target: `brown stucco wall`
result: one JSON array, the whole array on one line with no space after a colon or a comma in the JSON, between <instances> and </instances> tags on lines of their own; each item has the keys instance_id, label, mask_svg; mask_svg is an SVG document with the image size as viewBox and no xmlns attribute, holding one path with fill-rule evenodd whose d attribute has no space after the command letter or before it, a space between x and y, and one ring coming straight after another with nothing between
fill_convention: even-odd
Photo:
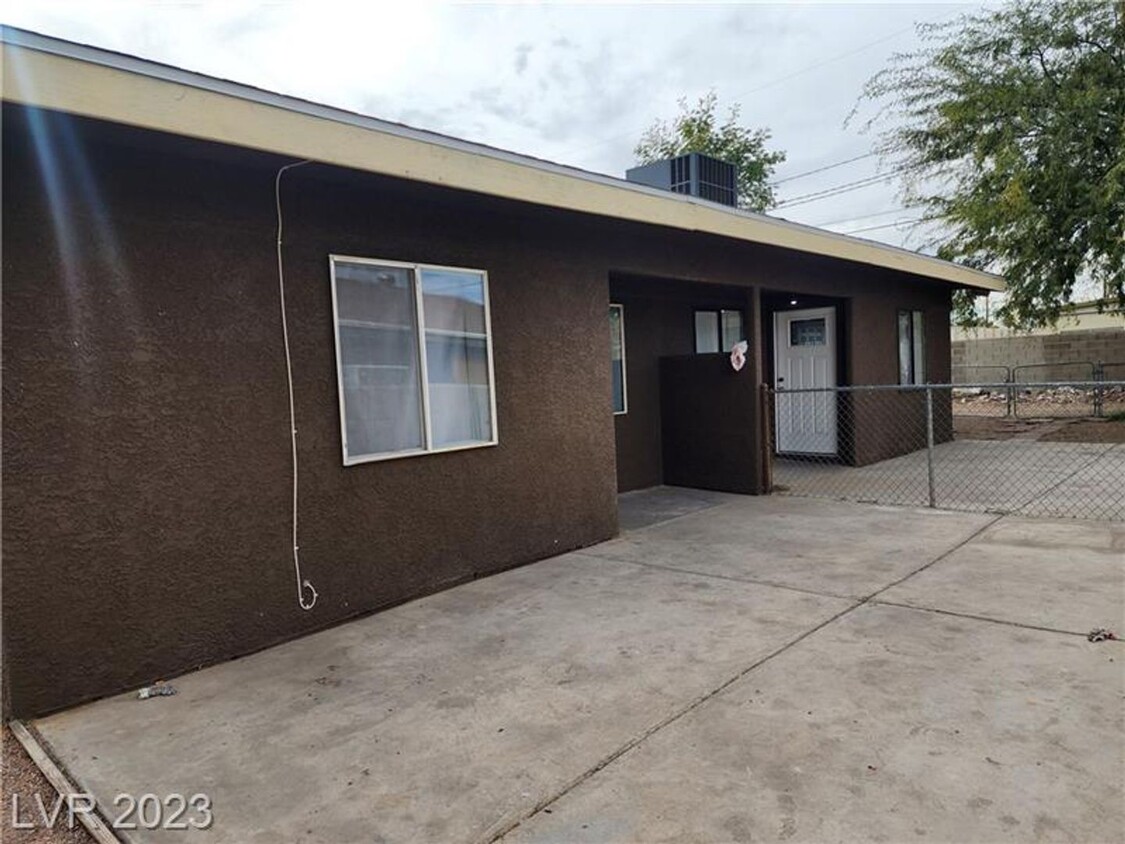
<instances>
[{"instance_id":1,"label":"brown stucco wall","mask_svg":"<svg viewBox=\"0 0 1125 844\"><path fill-rule=\"evenodd\" d=\"M300 541L304 572L321 594L312 613L297 608L289 541L290 473L287 401L274 248L273 159L153 137L151 151L132 143L138 136L79 125L77 138L107 214L101 222L80 196L77 167L66 167L61 211L75 237L70 275L53 234L51 211L16 115L8 113L4 133L4 356L3 643L11 711L25 716L137 685L256 648L473 577L602 540L616 533L614 449L609 399L606 280L554 243L550 225L513 219L496 210L471 215L439 190L419 199L404 185L310 169L292 171L286 186L286 271L300 457ZM332 252L487 268L490 280L500 445L491 448L342 467L327 255Z\"/></svg>"},{"instance_id":2,"label":"brown stucco wall","mask_svg":"<svg viewBox=\"0 0 1125 844\"><path fill-rule=\"evenodd\" d=\"M685 356L663 358L660 365L664 480L668 484L744 494L763 493L762 452L756 421L759 417L759 389L749 369L734 371L726 354L694 354Z\"/></svg>"},{"instance_id":3,"label":"brown stucco wall","mask_svg":"<svg viewBox=\"0 0 1125 844\"><path fill-rule=\"evenodd\" d=\"M894 310L924 299L939 317L949 291L903 275L712 237L554 211L315 164L288 172L285 184L285 255L301 476L301 547L304 572L321 594L312 613L297 608L289 542L290 466L284 359L278 314L273 177L282 160L272 156L89 121L45 119L57 180L46 179L36 162L22 110L5 105L3 142L4 476L3 523L3 651L8 712L27 716L121 690L250 651L471 578L601 540L616 532L616 490L662 481L656 357L691 352L691 307L679 322L655 278L750 288L754 285L850 297L855 311L872 309L848 364L856 381L880 375L883 362L862 344L888 345L893 379ZM342 467L327 256L330 252L481 268L489 270L500 445L491 448ZM625 285L631 419L611 417L606 319L611 277ZM656 303L645 313L645 285Z\"/></svg>"},{"instance_id":4,"label":"brown stucco wall","mask_svg":"<svg viewBox=\"0 0 1125 844\"><path fill-rule=\"evenodd\" d=\"M850 330L857 341L850 345L849 375L851 384L898 384L897 313L901 310L925 310L925 321L927 382L950 383L949 293L943 289L920 286L907 295L879 298L849 307ZM911 452L926 446L925 396L921 392L881 392L854 393L842 405L847 416L846 434L852 443L841 452L847 462L862 466ZM952 438L952 407L949 393L935 392L933 401L935 442L945 442Z\"/></svg>"}]
</instances>

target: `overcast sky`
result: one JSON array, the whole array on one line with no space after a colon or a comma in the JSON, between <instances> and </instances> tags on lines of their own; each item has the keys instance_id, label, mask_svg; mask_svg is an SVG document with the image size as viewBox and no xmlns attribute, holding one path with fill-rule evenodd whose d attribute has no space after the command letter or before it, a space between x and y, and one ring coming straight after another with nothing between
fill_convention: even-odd
<instances>
[{"instance_id":1,"label":"overcast sky","mask_svg":"<svg viewBox=\"0 0 1125 844\"><path fill-rule=\"evenodd\" d=\"M632 148L653 118L674 118L680 96L693 100L715 88L723 108L741 102L743 123L771 129L773 146L789 156L776 172L782 201L874 175L879 163L873 156L805 178L785 178L870 152L873 139L843 125L865 82L895 52L918 46L913 25L977 10L981 3L600 4L515 5L331 2L218 3L38 2L6 0L1 16L6 23L508 149L619 176L633 163ZM912 216L901 210L893 181L775 211L780 216L917 249L922 238L885 225Z\"/></svg>"}]
</instances>

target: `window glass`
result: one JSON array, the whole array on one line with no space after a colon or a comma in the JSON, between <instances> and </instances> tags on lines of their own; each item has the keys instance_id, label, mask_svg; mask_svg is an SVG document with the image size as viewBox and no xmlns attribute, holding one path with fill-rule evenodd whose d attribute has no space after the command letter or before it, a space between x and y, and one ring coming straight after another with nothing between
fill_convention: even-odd
<instances>
[{"instance_id":1,"label":"window glass","mask_svg":"<svg viewBox=\"0 0 1125 844\"><path fill-rule=\"evenodd\" d=\"M826 318L821 318L794 320L789 322L790 346L821 346L826 344Z\"/></svg>"},{"instance_id":2,"label":"window glass","mask_svg":"<svg viewBox=\"0 0 1125 844\"><path fill-rule=\"evenodd\" d=\"M924 343L924 312L915 310L912 314L912 333L914 376L914 383L923 385L926 381Z\"/></svg>"},{"instance_id":3,"label":"window glass","mask_svg":"<svg viewBox=\"0 0 1125 844\"><path fill-rule=\"evenodd\" d=\"M696 353L714 353L720 351L720 339L719 314L715 311L695 311L695 337Z\"/></svg>"},{"instance_id":4,"label":"window glass","mask_svg":"<svg viewBox=\"0 0 1125 844\"><path fill-rule=\"evenodd\" d=\"M899 384L913 384L913 378L911 324L910 312L898 312L898 343L899 365Z\"/></svg>"},{"instance_id":5,"label":"window glass","mask_svg":"<svg viewBox=\"0 0 1125 844\"><path fill-rule=\"evenodd\" d=\"M337 265L335 272L338 318L340 366L344 408L344 429L349 454L358 455L417 449L425 447L421 406L421 388L413 274L409 269L363 264Z\"/></svg>"},{"instance_id":6,"label":"window glass","mask_svg":"<svg viewBox=\"0 0 1125 844\"><path fill-rule=\"evenodd\" d=\"M407 453L489 444L496 442L487 312L487 286L485 273L478 271L373 262L332 256L332 276L336 303L339 380L343 417L344 460L346 464Z\"/></svg>"},{"instance_id":7,"label":"window glass","mask_svg":"<svg viewBox=\"0 0 1125 844\"><path fill-rule=\"evenodd\" d=\"M722 310L721 314L722 342L721 351L730 352L735 344L745 340L742 312L737 310Z\"/></svg>"},{"instance_id":8,"label":"window glass","mask_svg":"<svg viewBox=\"0 0 1125 844\"><path fill-rule=\"evenodd\" d=\"M483 337L485 329L484 294L483 275L478 272L444 269L422 268L423 308L427 332L446 331L474 334Z\"/></svg>"},{"instance_id":9,"label":"window glass","mask_svg":"<svg viewBox=\"0 0 1125 844\"><path fill-rule=\"evenodd\" d=\"M612 398L613 410L615 414L621 414L627 412L625 357L623 306L612 303L609 310L612 386Z\"/></svg>"},{"instance_id":10,"label":"window glass","mask_svg":"<svg viewBox=\"0 0 1125 844\"><path fill-rule=\"evenodd\" d=\"M899 375L900 385L925 384L925 366L924 311L900 311L898 315L898 337Z\"/></svg>"},{"instance_id":11,"label":"window glass","mask_svg":"<svg viewBox=\"0 0 1125 844\"><path fill-rule=\"evenodd\" d=\"M491 403L484 310L484 281L481 273L423 268L421 272L426 343L426 363L429 391L429 405L433 448L491 440Z\"/></svg>"}]
</instances>

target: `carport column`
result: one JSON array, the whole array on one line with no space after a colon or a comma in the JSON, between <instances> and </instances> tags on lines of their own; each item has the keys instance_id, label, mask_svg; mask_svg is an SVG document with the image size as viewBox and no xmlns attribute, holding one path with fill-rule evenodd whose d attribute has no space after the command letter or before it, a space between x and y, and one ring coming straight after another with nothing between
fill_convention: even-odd
<instances>
[{"instance_id":1,"label":"carport column","mask_svg":"<svg viewBox=\"0 0 1125 844\"><path fill-rule=\"evenodd\" d=\"M934 447L933 407L932 394L932 387L928 386L925 388L927 457L928 491L929 508L935 508L935 484L933 455Z\"/></svg>"},{"instance_id":2,"label":"carport column","mask_svg":"<svg viewBox=\"0 0 1125 844\"><path fill-rule=\"evenodd\" d=\"M760 287L754 284L747 292L747 305L746 338L748 342L749 355L753 376L758 384L762 384L764 372L763 340Z\"/></svg>"},{"instance_id":3,"label":"carport column","mask_svg":"<svg viewBox=\"0 0 1125 844\"><path fill-rule=\"evenodd\" d=\"M772 421L769 393L764 382L764 334L762 326L761 289L757 284L747 289L745 329L748 346L748 364L752 369L750 373L758 386L759 410L757 419L747 420L755 432L753 443L759 457L760 474L759 485L762 494L769 494L772 489L772 439L770 432Z\"/></svg>"}]
</instances>

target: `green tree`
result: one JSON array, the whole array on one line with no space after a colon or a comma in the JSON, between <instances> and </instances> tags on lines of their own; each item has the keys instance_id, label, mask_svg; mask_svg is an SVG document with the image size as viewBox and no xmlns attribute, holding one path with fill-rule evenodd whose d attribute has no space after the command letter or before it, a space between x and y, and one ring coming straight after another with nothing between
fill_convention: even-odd
<instances>
[{"instance_id":1,"label":"green tree","mask_svg":"<svg viewBox=\"0 0 1125 844\"><path fill-rule=\"evenodd\" d=\"M738 207L762 212L777 203L769 182L775 166L786 159L785 152L768 150L765 146L771 135L767 128L751 129L739 125L740 105L730 107L726 121L720 125L717 116L717 94L713 90L690 106L686 98L679 99L680 113L671 124L657 120L643 134L634 151L640 165L691 152L703 153L736 165L738 169Z\"/></svg>"},{"instance_id":2,"label":"green tree","mask_svg":"<svg viewBox=\"0 0 1125 844\"><path fill-rule=\"evenodd\" d=\"M888 67L868 81L862 98L881 106L866 127L878 126L881 158L902 176L902 198L906 206L923 210L922 218L941 220L943 233L936 242L939 256L1005 275L1009 290L995 316L1011 327L1029 327L1053 323L1078 286L1098 285L1108 310L1125 309L1125 0L1016 0L1001 7L918 28L924 44L918 51L894 55ZM963 322L974 321L973 297L963 294L956 299L956 317Z\"/></svg>"}]
</instances>

